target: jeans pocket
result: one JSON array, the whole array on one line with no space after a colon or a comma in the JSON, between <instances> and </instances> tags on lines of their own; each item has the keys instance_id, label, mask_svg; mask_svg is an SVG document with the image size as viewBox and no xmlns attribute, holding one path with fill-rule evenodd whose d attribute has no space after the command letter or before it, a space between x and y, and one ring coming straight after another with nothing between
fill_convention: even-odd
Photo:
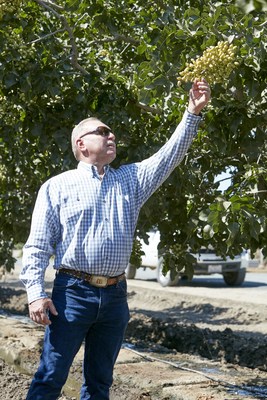
<instances>
[{"instance_id":1,"label":"jeans pocket","mask_svg":"<svg viewBox=\"0 0 267 400\"><path fill-rule=\"evenodd\" d=\"M125 280L121 280L123 281L119 281L116 285L117 293L121 296L123 297L124 295L126 298L127 294L127 281Z\"/></svg>"},{"instance_id":2,"label":"jeans pocket","mask_svg":"<svg viewBox=\"0 0 267 400\"><path fill-rule=\"evenodd\" d=\"M70 288L76 286L78 282L78 279L74 277L70 276L66 274L58 273L54 281L54 288Z\"/></svg>"}]
</instances>

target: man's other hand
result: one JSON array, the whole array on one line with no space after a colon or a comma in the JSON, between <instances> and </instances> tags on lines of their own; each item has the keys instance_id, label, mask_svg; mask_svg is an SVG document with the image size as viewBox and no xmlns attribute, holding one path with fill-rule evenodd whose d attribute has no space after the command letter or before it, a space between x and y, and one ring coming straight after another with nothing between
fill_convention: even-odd
<instances>
[{"instance_id":1,"label":"man's other hand","mask_svg":"<svg viewBox=\"0 0 267 400\"><path fill-rule=\"evenodd\" d=\"M47 297L48 298L42 298L35 301L29 304L29 310L30 318L35 322L42 325L49 325L52 323L51 322L48 316L48 311L50 311L54 316L58 315L57 311L51 299Z\"/></svg>"}]
</instances>

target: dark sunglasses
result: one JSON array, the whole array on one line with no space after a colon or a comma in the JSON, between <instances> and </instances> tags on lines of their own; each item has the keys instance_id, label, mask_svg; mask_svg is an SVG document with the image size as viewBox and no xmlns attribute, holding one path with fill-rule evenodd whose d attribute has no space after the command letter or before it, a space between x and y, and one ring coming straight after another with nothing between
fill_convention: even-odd
<instances>
[{"instance_id":1,"label":"dark sunglasses","mask_svg":"<svg viewBox=\"0 0 267 400\"><path fill-rule=\"evenodd\" d=\"M104 137L108 137L112 131L108 128L103 126L101 126L97 127L94 131L88 132L86 133L81 136L80 135L80 139L87 135L92 134L94 134L99 135Z\"/></svg>"}]
</instances>

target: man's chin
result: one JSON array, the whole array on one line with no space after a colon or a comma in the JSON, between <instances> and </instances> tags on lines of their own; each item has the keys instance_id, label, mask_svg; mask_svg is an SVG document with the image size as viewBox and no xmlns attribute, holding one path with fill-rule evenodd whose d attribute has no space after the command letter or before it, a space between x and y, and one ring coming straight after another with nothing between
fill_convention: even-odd
<instances>
[{"instance_id":1,"label":"man's chin","mask_svg":"<svg viewBox=\"0 0 267 400\"><path fill-rule=\"evenodd\" d=\"M107 155L109 159L109 163L111 163L116 157L116 151L111 151L113 152L109 151Z\"/></svg>"}]
</instances>

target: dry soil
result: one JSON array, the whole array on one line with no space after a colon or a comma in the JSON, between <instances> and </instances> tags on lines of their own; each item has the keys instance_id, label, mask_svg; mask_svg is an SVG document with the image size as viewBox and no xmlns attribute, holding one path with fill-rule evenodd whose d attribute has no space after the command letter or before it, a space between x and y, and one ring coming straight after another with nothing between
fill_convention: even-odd
<instances>
[{"instance_id":1,"label":"dry soil","mask_svg":"<svg viewBox=\"0 0 267 400\"><path fill-rule=\"evenodd\" d=\"M128 293L131 316L125 339L124 347L121 351L114 373L114 382L111 392L111 400L218 400L267 399L267 306L263 304L254 304L229 301L220 299L209 299L165 291L157 291L129 283ZM25 292L14 275L6 275L0 284L0 376L0 400L21 400L25 399L32 375L38 363L42 342L43 328L31 323L27 319L28 312ZM81 355L75 361L71 370L68 385L64 388L61 400L79 400L78 391L81 381ZM48 283L49 291L52 283Z\"/></svg>"}]
</instances>

